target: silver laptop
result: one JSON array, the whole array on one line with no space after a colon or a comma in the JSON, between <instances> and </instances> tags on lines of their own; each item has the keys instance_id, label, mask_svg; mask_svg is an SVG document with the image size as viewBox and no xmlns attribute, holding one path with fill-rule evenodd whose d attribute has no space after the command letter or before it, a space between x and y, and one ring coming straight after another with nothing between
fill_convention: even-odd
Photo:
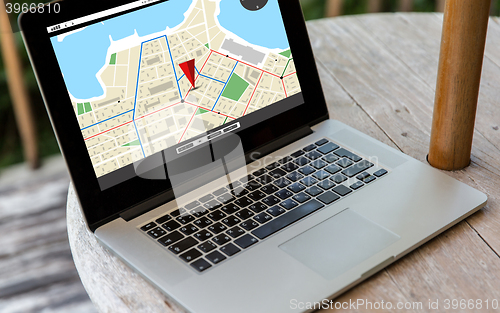
<instances>
[{"instance_id":1,"label":"silver laptop","mask_svg":"<svg viewBox=\"0 0 500 313\"><path fill-rule=\"evenodd\" d=\"M298 312L312 309L305 304L331 299L360 282L483 207L487 200L484 194L337 121L330 120L298 0L172 0L108 1L92 2L75 0L55 2L21 16L20 24L44 99L89 228L101 243L174 302L191 312Z\"/></svg>"}]
</instances>

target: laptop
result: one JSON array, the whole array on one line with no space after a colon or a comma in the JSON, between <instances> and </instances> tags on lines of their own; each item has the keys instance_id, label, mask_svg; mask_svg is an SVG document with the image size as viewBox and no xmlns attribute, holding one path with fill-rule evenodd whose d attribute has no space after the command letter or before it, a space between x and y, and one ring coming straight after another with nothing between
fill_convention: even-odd
<instances>
[{"instance_id":1,"label":"laptop","mask_svg":"<svg viewBox=\"0 0 500 313\"><path fill-rule=\"evenodd\" d=\"M483 207L487 200L486 195L348 126L329 117L299 1L295 0L136 0L80 1L56 1L20 17L21 30L62 152L88 226L97 240L176 304L191 312L300 312L318 308L350 288Z\"/></svg>"}]
</instances>

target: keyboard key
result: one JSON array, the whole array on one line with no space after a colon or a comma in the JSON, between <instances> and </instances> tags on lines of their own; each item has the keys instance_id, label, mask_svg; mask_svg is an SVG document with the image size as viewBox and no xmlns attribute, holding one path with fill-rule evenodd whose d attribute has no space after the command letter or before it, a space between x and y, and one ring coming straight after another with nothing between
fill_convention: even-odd
<instances>
[{"instance_id":1,"label":"keyboard key","mask_svg":"<svg viewBox=\"0 0 500 313\"><path fill-rule=\"evenodd\" d=\"M307 152L306 157L307 157L312 160L316 160L324 156L320 153L316 151L312 151L308 153Z\"/></svg>"},{"instance_id":2,"label":"keyboard key","mask_svg":"<svg viewBox=\"0 0 500 313\"><path fill-rule=\"evenodd\" d=\"M164 246L168 246L178 241L184 237L180 232L176 231L175 231L171 233L158 239L158 242L162 244Z\"/></svg>"},{"instance_id":3,"label":"keyboard key","mask_svg":"<svg viewBox=\"0 0 500 313\"><path fill-rule=\"evenodd\" d=\"M350 159L355 162L359 162L362 158L351 152L343 148L342 148L335 150L333 153L340 157L346 157Z\"/></svg>"},{"instance_id":4,"label":"keyboard key","mask_svg":"<svg viewBox=\"0 0 500 313\"><path fill-rule=\"evenodd\" d=\"M334 174L342 170L342 168L334 164L331 165L325 168L325 170L332 174Z\"/></svg>"},{"instance_id":5,"label":"keyboard key","mask_svg":"<svg viewBox=\"0 0 500 313\"><path fill-rule=\"evenodd\" d=\"M352 190L347 187L343 185L340 185L335 187L331 190L342 196L344 196L352 192Z\"/></svg>"},{"instance_id":6,"label":"keyboard key","mask_svg":"<svg viewBox=\"0 0 500 313\"><path fill-rule=\"evenodd\" d=\"M291 154L291 157L296 158L304 154L305 153L301 150L297 151L296 152Z\"/></svg>"},{"instance_id":7,"label":"keyboard key","mask_svg":"<svg viewBox=\"0 0 500 313\"><path fill-rule=\"evenodd\" d=\"M227 216L225 213L219 210L217 210L207 215L207 217L208 217L214 221L218 221Z\"/></svg>"},{"instance_id":8,"label":"keyboard key","mask_svg":"<svg viewBox=\"0 0 500 313\"><path fill-rule=\"evenodd\" d=\"M157 226L157 224L153 222L151 222L145 225L140 228L143 231L148 231L152 229ZM171 217L168 215L167 215L167 216Z\"/></svg>"},{"instance_id":9,"label":"keyboard key","mask_svg":"<svg viewBox=\"0 0 500 313\"><path fill-rule=\"evenodd\" d=\"M229 215L236 213L239 209L240 211L240 207L237 206L233 203L229 203L231 204L226 205L221 208L222 211L228 215Z\"/></svg>"},{"instance_id":10,"label":"keyboard key","mask_svg":"<svg viewBox=\"0 0 500 313\"><path fill-rule=\"evenodd\" d=\"M253 203L253 201L246 197L243 197L233 202L238 206L243 208L248 206Z\"/></svg>"},{"instance_id":11,"label":"keyboard key","mask_svg":"<svg viewBox=\"0 0 500 313\"><path fill-rule=\"evenodd\" d=\"M235 182L232 182L225 187L228 189L233 189L238 187L241 186L241 182L237 181L233 181Z\"/></svg>"},{"instance_id":12,"label":"keyboard key","mask_svg":"<svg viewBox=\"0 0 500 313\"><path fill-rule=\"evenodd\" d=\"M219 201L224 204L225 204L232 201L233 200L234 200L233 194L232 196L230 193L226 193L221 195L216 199Z\"/></svg>"},{"instance_id":13,"label":"keyboard key","mask_svg":"<svg viewBox=\"0 0 500 313\"><path fill-rule=\"evenodd\" d=\"M270 176L266 174L261 176L257 178L256 177L256 182L257 181L262 184L265 185L273 181L273 178Z\"/></svg>"},{"instance_id":14,"label":"keyboard key","mask_svg":"<svg viewBox=\"0 0 500 313\"><path fill-rule=\"evenodd\" d=\"M355 183L350 186L351 189L356 190L362 187L363 186L365 185L361 182L359 181Z\"/></svg>"},{"instance_id":15,"label":"keyboard key","mask_svg":"<svg viewBox=\"0 0 500 313\"><path fill-rule=\"evenodd\" d=\"M177 221L185 225L193 221L195 218L194 216L187 214L186 215L177 217L176 220Z\"/></svg>"},{"instance_id":16,"label":"keyboard key","mask_svg":"<svg viewBox=\"0 0 500 313\"><path fill-rule=\"evenodd\" d=\"M236 246L231 243L228 244L220 248L220 250L224 253L229 256L231 256L241 251L242 250L236 247Z\"/></svg>"},{"instance_id":17,"label":"keyboard key","mask_svg":"<svg viewBox=\"0 0 500 313\"><path fill-rule=\"evenodd\" d=\"M334 183L329 180L323 180L323 181L317 184L317 186L321 187L322 189L327 190L333 187L334 185L335 187L335 183Z\"/></svg>"},{"instance_id":18,"label":"keyboard key","mask_svg":"<svg viewBox=\"0 0 500 313\"><path fill-rule=\"evenodd\" d=\"M156 222L161 225L162 224L172 219L172 217L168 214L165 215L157 219Z\"/></svg>"},{"instance_id":19,"label":"keyboard key","mask_svg":"<svg viewBox=\"0 0 500 313\"><path fill-rule=\"evenodd\" d=\"M306 177L304 178L299 182L306 186L308 187L313 185L318 182L315 178L308 176L310 177Z\"/></svg>"},{"instance_id":20,"label":"keyboard key","mask_svg":"<svg viewBox=\"0 0 500 313\"><path fill-rule=\"evenodd\" d=\"M335 163L343 168L346 168L352 165L353 164L355 164L352 161L346 158L344 158Z\"/></svg>"},{"instance_id":21,"label":"keyboard key","mask_svg":"<svg viewBox=\"0 0 500 313\"><path fill-rule=\"evenodd\" d=\"M249 182L245 188L249 191L251 192L256 190L262 186L260 183L254 180L253 180Z\"/></svg>"},{"instance_id":22,"label":"keyboard key","mask_svg":"<svg viewBox=\"0 0 500 313\"><path fill-rule=\"evenodd\" d=\"M294 159L290 156L286 156L288 157L285 157L277 162L281 163L279 164L285 164L293 160Z\"/></svg>"},{"instance_id":23,"label":"keyboard key","mask_svg":"<svg viewBox=\"0 0 500 313\"><path fill-rule=\"evenodd\" d=\"M222 204L215 200L212 200L204 204L204 206L205 208L210 210L214 210L222 206Z\"/></svg>"},{"instance_id":24,"label":"keyboard key","mask_svg":"<svg viewBox=\"0 0 500 313\"><path fill-rule=\"evenodd\" d=\"M260 168L262 169L259 169L253 172L252 175L256 177L260 176L266 173L268 171L264 168Z\"/></svg>"},{"instance_id":25,"label":"keyboard key","mask_svg":"<svg viewBox=\"0 0 500 313\"><path fill-rule=\"evenodd\" d=\"M297 172L293 172L291 173L286 176L290 181L294 182L304 177L303 175Z\"/></svg>"},{"instance_id":26,"label":"keyboard key","mask_svg":"<svg viewBox=\"0 0 500 313\"><path fill-rule=\"evenodd\" d=\"M292 199L288 199L280 203L281 206L288 210L289 210L297 206L298 204L294 201Z\"/></svg>"},{"instance_id":27,"label":"keyboard key","mask_svg":"<svg viewBox=\"0 0 500 313\"><path fill-rule=\"evenodd\" d=\"M197 244L199 242L198 241L191 237L188 237L184 239L175 243L168 248L171 251L175 254L177 254L181 253Z\"/></svg>"},{"instance_id":28,"label":"keyboard key","mask_svg":"<svg viewBox=\"0 0 500 313\"><path fill-rule=\"evenodd\" d=\"M277 179L281 177L286 175L288 173L283 170L279 168L277 169L276 169L269 173L274 179Z\"/></svg>"},{"instance_id":29,"label":"keyboard key","mask_svg":"<svg viewBox=\"0 0 500 313\"><path fill-rule=\"evenodd\" d=\"M168 231L172 231L180 227L181 225L177 222L173 220L170 221L162 225L163 228Z\"/></svg>"},{"instance_id":30,"label":"keyboard key","mask_svg":"<svg viewBox=\"0 0 500 313\"><path fill-rule=\"evenodd\" d=\"M313 150L317 147L313 144L311 144L302 149L305 151L308 152Z\"/></svg>"},{"instance_id":31,"label":"keyboard key","mask_svg":"<svg viewBox=\"0 0 500 313\"><path fill-rule=\"evenodd\" d=\"M252 231L251 233L260 239L263 239L292 224L299 220L325 206L320 202L314 199L282 215Z\"/></svg>"},{"instance_id":32,"label":"keyboard key","mask_svg":"<svg viewBox=\"0 0 500 313\"><path fill-rule=\"evenodd\" d=\"M272 183L275 185L279 188L284 188L291 184L292 183L288 180L282 177L282 178L276 180Z\"/></svg>"},{"instance_id":33,"label":"keyboard key","mask_svg":"<svg viewBox=\"0 0 500 313\"><path fill-rule=\"evenodd\" d=\"M363 178L363 182L367 184L370 183L376 179L376 177L372 176L370 176L368 177L364 179Z\"/></svg>"},{"instance_id":34,"label":"keyboard key","mask_svg":"<svg viewBox=\"0 0 500 313\"><path fill-rule=\"evenodd\" d=\"M286 212L286 210L278 206L274 206L265 211L269 214L276 217Z\"/></svg>"},{"instance_id":35,"label":"keyboard key","mask_svg":"<svg viewBox=\"0 0 500 313\"><path fill-rule=\"evenodd\" d=\"M311 187L307 189L306 190L306 191L309 195L313 196L313 197L318 195L322 193L323 191L322 189L316 186L313 186Z\"/></svg>"},{"instance_id":36,"label":"keyboard key","mask_svg":"<svg viewBox=\"0 0 500 313\"><path fill-rule=\"evenodd\" d=\"M326 204L329 204L340 199L340 197L330 191L328 191L323 194L317 197L317 199Z\"/></svg>"},{"instance_id":37,"label":"keyboard key","mask_svg":"<svg viewBox=\"0 0 500 313\"><path fill-rule=\"evenodd\" d=\"M202 203L204 203L215 198L215 196L211 194L209 194L205 196L200 198L199 201Z\"/></svg>"},{"instance_id":38,"label":"keyboard key","mask_svg":"<svg viewBox=\"0 0 500 313\"><path fill-rule=\"evenodd\" d=\"M306 187L299 183L296 183L292 184L292 185L288 187L288 189L294 192L295 193L296 193L300 192L306 188Z\"/></svg>"},{"instance_id":39,"label":"keyboard key","mask_svg":"<svg viewBox=\"0 0 500 313\"><path fill-rule=\"evenodd\" d=\"M224 218L222 221L226 226L231 227L235 226L236 225L242 221L238 218L234 216L229 216L231 217Z\"/></svg>"},{"instance_id":40,"label":"keyboard key","mask_svg":"<svg viewBox=\"0 0 500 313\"><path fill-rule=\"evenodd\" d=\"M230 241L231 239L230 237L225 234L220 234L212 239L212 241L219 245L222 245Z\"/></svg>"},{"instance_id":41,"label":"keyboard key","mask_svg":"<svg viewBox=\"0 0 500 313\"><path fill-rule=\"evenodd\" d=\"M237 188L233 189L233 194L237 197L241 197L246 196L249 192L249 191L241 186L239 187L235 187Z\"/></svg>"},{"instance_id":42,"label":"keyboard key","mask_svg":"<svg viewBox=\"0 0 500 313\"><path fill-rule=\"evenodd\" d=\"M320 140L314 143L316 144L314 145L321 146L325 144L328 143L328 140L326 139L322 139Z\"/></svg>"},{"instance_id":43,"label":"keyboard key","mask_svg":"<svg viewBox=\"0 0 500 313\"><path fill-rule=\"evenodd\" d=\"M232 237L232 238L236 238L244 234L245 232L245 231L237 226L235 226L227 231L226 233Z\"/></svg>"},{"instance_id":44,"label":"keyboard key","mask_svg":"<svg viewBox=\"0 0 500 313\"><path fill-rule=\"evenodd\" d=\"M191 224L184 226L179 229L179 230L187 236L192 234L199 230L198 229L196 226L195 226Z\"/></svg>"},{"instance_id":45,"label":"keyboard key","mask_svg":"<svg viewBox=\"0 0 500 313\"><path fill-rule=\"evenodd\" d=\"M359 180L363 180L368 177L370 176L370 174L366 172L364 172L360 174L355 177Z\"/></svg>"},{"instance_id":46,"label":"keyboard key","mask_svg":"<svg viewBox=\"0 0 500 313\"><path fill-rule=\"evenodd\" d=\"M190 262L194 260L202 255L203 254L196 249L197 248L192 248L192 249L180 255L179 257L186 262Z\"/></svg>"},{"instance_id":47,"label":"keyboard key","mask_svg":"<svg viewBox=\"0 0 500 313\"><path fill-rule=\"evenodd\" d=\"M197 201L194 201L190 203L186 205L185 204L185 209L187 210L191 210L200 205L201 204Z\"/></svg>"},{"instance_id":48,"label":"keyboard key","mask_svg":"<svg viewBox=\"0 0 500 313\"><path fill-rule=\"evenodd\" d=\"M195 234L194 237L201 242L210 238L213 236L210 232L206 230L202 230Z\"/></svg>"},{"instance_id":49,"label":"keyboard key","mask_svg":"<svg viewBox=\"0 0 500 313\"><path fill-rule=\"evenodd\" d=\"M196 247L204 253L207 253L211 251L216 248L216 245L210 241L208 241L206 242L201 244Z\"/></svg>"},{"instance_id":50,"label":"keyboard key","mask_svg":"<svg viewBox=\"0 0 500 313\"><path fill-rule=\"evenodd\" d=\"M255 228L260 225L255 221L251 220L247 220L249 221L242 222L239 226L248 231L249 231Z\"/></svg>"},{"instance_id":51,"label":"keyboard key","mask_svg":"<svg viewBox=\"0 0 500 313\"><path fill-rule=\"evenodd\" d=\"M320 159L314 161L310 164L316 169L320 169L326 166L327 164L327 163Z\"/></svg>"},{"instance_id":52,"label":"keyboard key","mask_svg":"<svg viewBox=\"0 0 500 313\"><path fill-rule=\"evenodd\" d=\"M305 175L306 176L316 171L313 167L309 166L305 166L300 169L299 168L299 172Z\"/></svg>"},{"instance_id":53,"label":"keyboard key","mask_svg":"<svg viewBox=\"0 0 500 313\"><path fill-rule=\"evenodd\" d=\"M239 180L242 184L246 184L250 181L254 179L254 176L250 174L246 175L248 176L245 176Z\"/></svg>"},{"instance_id":54,"label":"keyboard key","mask_svg":"<svg viewBox=\"0 0 500 313\"><path fill-rule=\"evenodd\" d=\"M227 189L223 187L213 192L212 194L216 197L220 196L226 192L227 190Z\"/></svg>"},{"instance_id":55,"label":"keyboard key","mask_svg":"<svg viewBox=\"0 0 500 313\"><path fill-rule=\"evenodd\" d=\"M236 216L242 220L245 220L254 215L255 214L251 211L247 209L243 209L237 213L236 212Z\"/></svg>"},{"instance_id":56,"label":"keyboard key","mask_svg":"<svg viewBox=\"0 0 500 313\"><path fill-rule=\"evenodd\" d=\"M317 151L318 151L324 154L327 154L339 148L339 146L331 142L317 149Z\"/></svg>"},{"instance_id":57,"label":"keyboard key","mask_svg":"<svg viewBox=\"0 0 500 313\"><path fill-rule=\"evenodd\" d=\"M300 157L298 158L293 162L299 166L303 166L309 163L310 162L307 158L303 157Z\"/></svg>"},{"instance_id":58,"label":"keyboard key","mask_svg":"<svg viewBox=\"0 0 500 313\"><path fill-rule=\"evenodd\" d=\"M280 165L281 167L281 164L277 162L273 162L275 163L270 164L265 167L268 171L271 171L279 167Z\"/></svg>"},{"instance_id":59,"label":"keyboard key","mask_svg":"<svg viewBox=\"0 0 500 313\"><path fill-rule=\"evenodd\" d=\"M208 231L209 230L215 234L217 235L218 234L227 229L227 227L219 222L208 227Z\"/></svg>"},{"instance_id":60,"label":"keyboard key","mask_svg":"<svg viewBox=\"0 0 500 313\"><path fill-rule=\"evenodd\" d=\"M194 221L193 224L200 228L203 228L208 226L212 224L213 222L209 219L206 217L202 217L199 219Z\"/></svg>"},{"instance_id":61,"label":"keyboard key","mask_svg":"<svg viewBox=\"0 0 500 313\"><path fill-rule=\"evenodd\" d=\"M274 196L270 196L268 197L263 199L262 202L267 205L270 206L272 206L280 202L280 200Z\"/></svg>"},{"instance_id":62,"label":"keyboard key","mask_svg":"<svg viewBox=\"0 0 500 313\"><path fill-rule=\"evenodd\" d=\"M282 169L288 172L292 172L298 169L299 167L299 166L292 162L290 162L281 167L281 169Z\"/></svg>"},{"instance_id":63,"label":"keyboard key","mask_svg":"<svg viewBox=\"0 0 500 313\"><path fill-rule=\"evenodd\" d=\"M319 180L323 180L329 177L330 175L330 174L323 170L321 170L313 174L313 177L317 178Z\"/></svg>"},{"instance_id":64,"label":"keyboard key","mask_svg":"<svg viewBox=\"0 0 500 313\"><path fill-rule=\"evenodd\" d=\"M331 177L330 176L330 180L336 183L337 184L339 184L347 180L347 178L341 174L340 173L335 175Z\"/></svg>"},{"instance_id":65,"label":"keyboard key","mask_svg":"<svg viewBox=\"0 0 500 313\"><path fill-rule=\"evenodd\" d=\"M258 213L266 209L268 207L260 202L258 202L249 206L248 209L252 210L253 212Z\"/></svg>"},{"instance_id":66,"label":"keyboard key","mask_svg":"<svg viewBox=\"0 0 500 313\"><path fill-rule=\"evenodd\" d=\"M302 192L298 194L293 197L294 200L300 203L303 203L309 200L310 199L312 198L303 192Z\"/></svg>"},{"instance_id":67,"label":"keyboard key","mask_svg":"<svg viewBox=\"0 0 500 313\"><path fill-rule=\"evenodd\" d=\"M211 253L207 255L206 254L206 258L213 263L216 264L226 259L226 258L223 254L218 251L215 251ZM194 263L196 263L195 261Z\"/></svg>"},{"instance_id":68,"label":"keyboard key","mask_svg":"<svg viewBox=\"0 0 500 313\"><path fill-rule=\"evenodd\" d=\"M234 243L236 244L243 249L245 249L258 242L258 240L249 234L246 234L246 235L242 237L235 240Z\"/></svg>"},{"instance_id":69,"label":"keyboard key","mask_svg":"<svg viewBox=\"0 0 500 313\"><path fill-rule=\"evenodd\" d=\"M375 175L373 176L380 177L388 173L387 170L383 169L381 169L372 174Z\"/></svg>"},{"instance_id":70,"label":"keyboard key","mask_svg":"<svg viewBox=\"0 0 500 313\"><path fill-rule=\"evenodd\" d=\"M268 221L272 219L272 217L267 214L263 212L254 217L253 219L258 222L262 224L267 222Z\"/></svg>"},{"instance_id":71,"label":"keyboard key","mask_svg":"<svg viewBox=\"0 0 500 313\"><path fill-rule=\"evenodd\" d=\"M177 210L175 210L171 212L170 211L170 215L173 217L176 217L180 215L180 212L178 208Z\"/></svg>"},{"instance_id":72,"label":"keyboard key","mask_svg":"<svg viewBox=\"0 0 500 313\"><path fill-rule=\"evenodd\" d=\"M322 158L324 160L329 163L332 163L340 159L336 156L332 154L328 154L328 155Z\"/></svg>"},{"instance_id":73,"label":"keyboard key","mask_svg":"<svg viewBox=\"0 0 500 313\"><path fill-rule=\"evenodd\" d=\"M279 190L279 188L272 184L270 184L261 188L261 191L265 192L268 195L272 194Z\"/></svg>"},{"instance_id":74,"label":"keyboard key","mask_svg":"<svg viewBox=\"0 0 500 313\"><path fill-rule=\"evenodd\" d=\"M292 192L286 189L285 189L278 191L278 192L274 194L282 200L286 199L292 196L293 194Z\"/></svg>"},{"instance_id":75,"label":"keyboard key","mask_svg":"<svg viewBox=\"0 0 500 313\"><path fill-rule=\"evenodd\" d=\"M366 170L374 166L373 163L364 160L342 171L343 174L349 177L353 177Z\"/></svg>"},{"instance_id":76,"label":"keyboard key","mask_svg":"<svg viewBox=\"0 0 500 313\"><path fill-rule=\"evenodd\" d=\"M210 212L206 209L200 206L200 207L195 208L194 210L190 212L194 217L198 218L203 216L209 213Z\"/></svg>"},{"instance_id":77,"label":"keyboard key","mask_svg":"<svg viewBox=\"0 0 500 313\"><path fill-rule=\"evenodd\" d=\"M202 258L190 264L191 266L199 272L202 272L212 266L207 262L207 261Z\"/></svg>"},{"instance_id":78,"label":"keyboard key","mask_svg":"<svg viewBox=\"0 0 500 313\"><path fill-rule=\"evenodd\" d=\"M266 194L259 190L253 192L249 194L248 193L248 198L249 198L255 201L258 201L266 197Z\"/></svg>"}]
</instances>

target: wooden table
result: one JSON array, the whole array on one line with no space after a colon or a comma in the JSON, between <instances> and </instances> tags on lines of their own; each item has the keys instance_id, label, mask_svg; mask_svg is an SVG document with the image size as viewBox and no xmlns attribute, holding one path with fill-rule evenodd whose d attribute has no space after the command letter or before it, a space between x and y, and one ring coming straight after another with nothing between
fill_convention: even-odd
<instances>
[{"instance_id":1,"label":"wooden table","mask_svg":"<svg viewBox=\"0 0 500 313\"><path fill-rule=\"evenodd\" d=\"M308 27L331 116L425 163L428 150L443 16L439 14L406 14L381 14L344 17L308 22ZM423 302L425 308L429 300L466 299L500 300L500 104L500 20L494 17L490 21L479 101L471 167L447 174L487 194L489 198L487 207L438 237L339 297L336 301L357 300L403 302ZM179 311L167 299L119 260L99 246L91 233L86 229L72 188L70 188L68 203L68 231L74 259L84 285L95 305L102 312L160 312Z\"/></svg>"}]
</instances>

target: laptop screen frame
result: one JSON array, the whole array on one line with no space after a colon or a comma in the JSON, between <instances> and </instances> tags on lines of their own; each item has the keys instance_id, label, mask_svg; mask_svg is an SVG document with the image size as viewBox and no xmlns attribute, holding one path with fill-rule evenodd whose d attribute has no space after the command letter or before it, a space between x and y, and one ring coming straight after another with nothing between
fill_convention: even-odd
<instances>
[{"instance_id":1,"label":"laptop screen frame","mask_svg":"<svg viewBox=\"0 0 500 313\"><path fill-rule=\"evenodd\" d=\"M152 199L163 199L163 204L173 199L169 180L146 180L136 177L102 191L98 183L77 119L50 40L51 35L47 31L47 27L136 1L132 0L122 1L118 0L98 1L65 0L60 2L60 13L25 13L20 16L19 23L46 107L62 153L64 157L85 218L92 232L98 227L118 217L120 213ZM286 135L304 127L312 126L328 118L328 112L299 0L277 0L280 8L305 103L236 133L241 139L245 152L256 151ZM107 16L103 20L129 12L125 11L115 15Z\"/></svg>"}]
</instances>

